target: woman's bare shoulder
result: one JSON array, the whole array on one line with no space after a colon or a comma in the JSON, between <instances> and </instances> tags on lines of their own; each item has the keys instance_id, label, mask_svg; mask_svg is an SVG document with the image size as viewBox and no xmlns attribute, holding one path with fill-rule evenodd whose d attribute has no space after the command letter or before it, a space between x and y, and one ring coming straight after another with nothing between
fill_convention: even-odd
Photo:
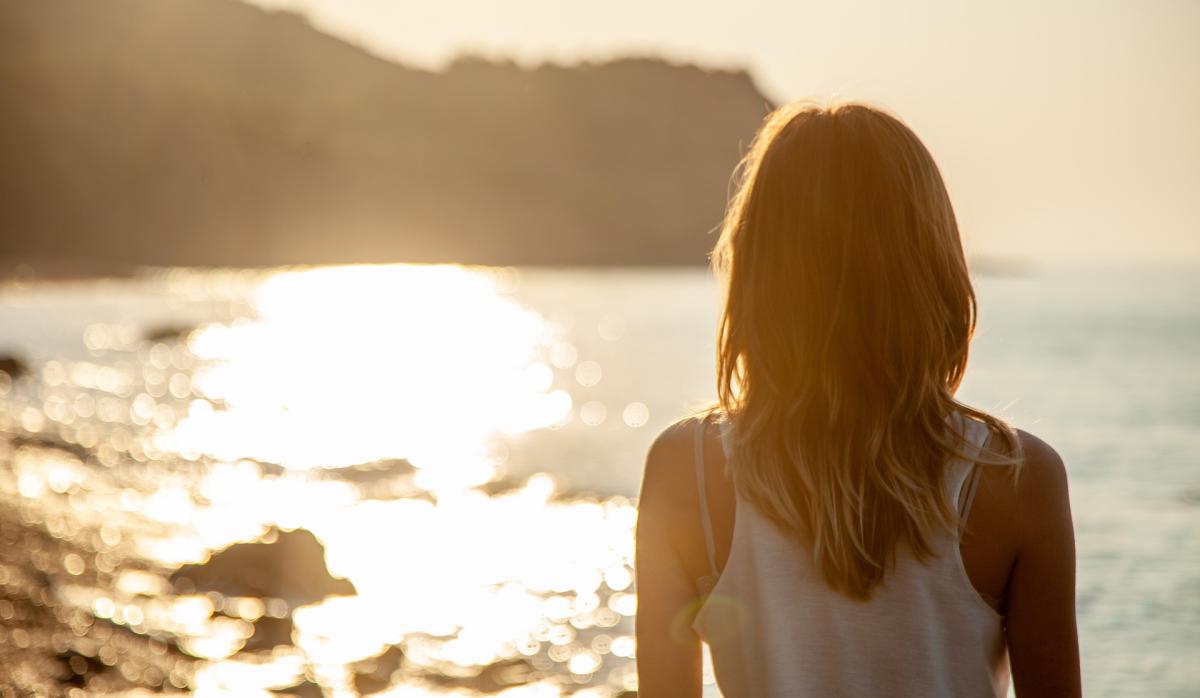
<instances>
[{"instance_id":1,"label":"woman's bare shoulder","mask_svg":"<svg viewBox=\"0 0 1200 698\"><path fill-rule=\"evenodd\" d=\"M1022 451L1023 458L1016 486L1017 498L1023 509L1043 515L1056 512L1068 505L1068 482L1066 465L1057 451L1044 440L1024 430L1017 430Z\"/></svg>"},{"instance_id":2,"label":"woman's bare shoulder","mask_svg":"<svg viewBox=\"0 0 1200 698\"><path fill-rule=\"evenodd\" d=\"M1008 522L1003 525L1014 549L1062 544L1063 535L1069 535L1071 528L1067 468L1061 456L1050 444L1030 432L1018 429L1016 433L1021 451L1019 467L1003 466L990 466L985 468L981 482L980 495L987 495L985 507L992 512L992 520Z\"/></svg>"},{"instance_id":3,"label":"woman's bare shoulder","mask_svg":"<svg viewBox=\"0 0 1200 698\"><path fill-rule=\"evenodd\" d=\"M1065 475L1065 466L1060 455L1052 446L1039 437L1025 430L1016 429L1026 464L1049 475L1061 473Z\"/></svg>"},{"instance_id":4,"label":"woman's bare shoulder","mask_svg":"<svg viewBox=\"0 0 1200 698\"><path fill-rule=\"evenodd\" d=\"M1043 440L1026 431L1018 430L1023 454L1023 461L1016 482L1016 520L1020 534L1020 541L1023 548L1060 547L1066 545L1073 535L1068 486L1068 473L1066 465L1057 451Z\"/></svg>"},{"instance_id":5,"label":"woman's bare shoulder","mask_svg":"<svg viewBox=\"0 0 1200 698\"><path fill-rule=\"evenodd\" d=\"M677 419L657 434L647 452L641 485L640 506L666 506L673 509L693 504L695 497L691 487L681 486L694 480L694 442L697 419L694 415Z\"/></svg>"}]
</instances>

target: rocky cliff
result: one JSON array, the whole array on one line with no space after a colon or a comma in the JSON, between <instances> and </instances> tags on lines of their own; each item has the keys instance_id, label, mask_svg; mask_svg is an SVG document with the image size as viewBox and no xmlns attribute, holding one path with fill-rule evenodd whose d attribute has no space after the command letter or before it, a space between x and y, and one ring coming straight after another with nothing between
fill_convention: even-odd
<instances>
[{"instance_id":1,"label":"rocky cliff","mask_svg":"<svg viewBox=\"0 0 1200 698\"><path fill-rule=\"evenodd\" d=\"M529 68L465 57L438 73L389 62L316 30L297 15L267 11L231 0L0 0L0 257L9 264L26 259L70 259L85 267L136 265L260 265L337 262L432 261L501 264L702 264L722 215L732 170L771 105L745 72L712 70L636 56L591 64Z\"/></svg>"}]
</instances>

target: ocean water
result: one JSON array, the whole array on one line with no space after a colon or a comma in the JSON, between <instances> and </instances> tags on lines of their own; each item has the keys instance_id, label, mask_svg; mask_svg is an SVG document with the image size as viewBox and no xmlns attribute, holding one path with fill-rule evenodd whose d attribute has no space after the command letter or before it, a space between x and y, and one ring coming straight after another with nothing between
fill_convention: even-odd
<instances>
[{"instance_id":1,"label":"ocean water","mask_svg":"<svg viewBox=\"0 0 1200 698\"><path fill-rule=\"evenodd\" d=\"M126 680L145 687L170 683L203 693L248 695L310 681L337 695L353 695L368 658L395 647L403 654L375 688L399 696L511 685L512 695L615 695L634 688L632 541L637 491L645 449L663 426L714 395L712 371L718 294L714 281L700 269L531 269L398 265L250 271L153 270L132 279L9 285L0 290L0 352L21 356L29 374L13 382L0 380L0 506L19 512L22 526L51 532L45 550L30 558L49 579L50 605L104 619L138 636L167 637L183 658L165 669L131 651L113 660ZM1047 268L1022 276L977 276L980 322L961 398L1042 437L1059 451L1068 466L1077 537L1079 618L1085 691L1094 696L1194 696L1200 677L1200 275L1188 270ZM174 567L203 561L229 544L259 539L272 527L311 530L322 544L330 573L351 580L358 594L305 604L196 592L167 581ZM255 624L272 615L292 621L290 641L269 652L244 649ZM68 642L48 628L47 647Z\"/></svg>"}]
</instances>

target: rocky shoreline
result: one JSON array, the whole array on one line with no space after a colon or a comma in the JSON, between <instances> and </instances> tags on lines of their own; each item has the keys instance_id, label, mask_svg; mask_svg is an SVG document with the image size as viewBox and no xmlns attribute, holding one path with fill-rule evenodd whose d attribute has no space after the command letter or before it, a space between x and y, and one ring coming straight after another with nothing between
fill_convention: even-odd
<instances>
[{"instance_id":1,"label":"rocky shoreline","mask_svg":"<svg viewBox=\"0 0 1200 698\"><path fill-rule=\"evenodd\" d=\"M212 683L211 672L227 661L244 666L287 665L286 675L264 688L281 695L319 696L348 691L365 696L399 686L425 686L432 693L455 690L487 696L520 685L548 682L564 696L587 687L565 671L566 648L547 637L529 650L472 667L415 657L452 639L414 633L370 656L346 663L332 675L298 648L294 611L337 597L357 595L354 584L329 572L324 544L309 530L269 527L257 536L214 549L201 561L170 566L145 554L148 543L160 545L185 532L187 525L154 523L141 514L157 491L168 483L194 481L206 466L142 451L134 439L122 437L118 454L92 431L101 426L79 416L56 428L54 399L89 407L100 398L74 386L66 394L56 366L34 366L14 356L0 365L0 565L0 697L32 695L78 697L146 692L188 692ZM412 484L413 466L402 459L322 470L316 477L357 489L366 500L430 499ZM622 617L608 609L615 592L599 588L593 620L576 625L573 638L600 647ZM485 496L512 496L522 485L500 477L479 487ZM257 462L258 476L269 482L289 476L280 466ZM177 353L184 331L144 341ZM602 695L633 695L618 688Z\"/></svg>"}]
</instances>

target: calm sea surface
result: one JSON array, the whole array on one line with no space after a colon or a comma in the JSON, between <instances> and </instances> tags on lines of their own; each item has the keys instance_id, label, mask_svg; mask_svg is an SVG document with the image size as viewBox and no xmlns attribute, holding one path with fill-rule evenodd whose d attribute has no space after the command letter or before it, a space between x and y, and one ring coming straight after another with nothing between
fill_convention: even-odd
<instances>
[{"instance_id":1,"label":"calm sea surface","mask_svg":"<svg viewBox=\"0 0 1200 698\"><path fill-rule=\"evenodd\" d=\"M0 506L20 513L21 525L51 534L30 561L46 576L50 605L91 615L139 635L169 638L189 664L157 669L133 654L114 665L136 685L185 685L201 693L249 695L311 681L338 695L354 695L370 671L391 696L513 686L511 696L607 696L634 688L632 538L642 458L656 433L688 408L711 398L717 288L705 270L501 269L399 265L258 271L157 270L133 279L0 286L0 353L22 358L27 375L0 385ZM1090 696L1194 696L1200 677L1200 274L1178 270L1116 271L1043 268L1028 276L976 278L982 317L962 398L1042 437L1059 451L1069 469L1078 543L1078 598L1085 687ZM305 604L181 588L167 579L180 564L199 563L233 543L258 540L272 527L310 530L323 545L329 572L352 581L358 593ZM246 641L266 617L292 621L290 638L272 650L248 651Z\"/></svg>"}]
</instances>

